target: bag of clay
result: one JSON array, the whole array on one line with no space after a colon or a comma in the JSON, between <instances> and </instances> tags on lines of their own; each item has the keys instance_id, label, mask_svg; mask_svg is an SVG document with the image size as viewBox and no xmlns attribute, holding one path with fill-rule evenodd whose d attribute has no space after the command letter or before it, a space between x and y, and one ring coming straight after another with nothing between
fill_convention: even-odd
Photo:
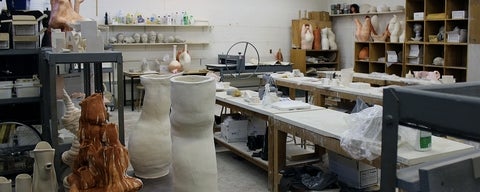
<instances>
[{"instance_id":1,"label":"bag of clay","mask_svg":"<svg viewBox=\"0 0 480 192\"><path fill-rule=\"evenodd\" d=\"M341 147L351 155L354 158L359 160L364 159L372 160L376 158L381 155L381 140L382 120L382 116L383 110L382 106L374 105L358 112L346 116L345 120L349 128L349 129L344 132L341 137L340 142Z\"/></svg>"}]
</instances>

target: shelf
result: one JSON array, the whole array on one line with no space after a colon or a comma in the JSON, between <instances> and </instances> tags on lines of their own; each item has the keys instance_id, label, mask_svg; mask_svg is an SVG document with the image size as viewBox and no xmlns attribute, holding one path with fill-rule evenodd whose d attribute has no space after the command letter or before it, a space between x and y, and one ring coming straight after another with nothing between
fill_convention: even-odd
<instances>
[{"instance_id":1,"label":"shelf","mask_svg":"<svg viewBox=\"0 0 480 192\"><path fill-rule=\"evenodd\" d=\"M40 102L41 100L41 98L39 97L26 97L24 98L14 98L0 99L0 104L8 104L25 103L29 103Z\"/></svg>"},{"instance_id":2,"label":"shelf","mask_svg":"<svg viewBox=\"0 0 480 192\"><path fill-rule=\"evenodd\" d=\"M313 63L308 63L307 61L306 65L330 65L335 64L336 66L337 62L327 62Z\"/></svg>"},{"instance_id":3,"label":"shelf","mask_svg":"<svg viewBox=\"0 0 480 192\"><path fill-rule=\"evenodd\" d=\"M127 43L121 44L119 43L111 44L112 46L116 46L120 47L125 46L160 46L177 45L182 45L186 44L191 45L207 45L210 43L206 42L185 42L183 43Z\"/></svg>"},{"instance_id":4,"label":"shelf","mask_svg":"<svg viewBox=\"0 0 480 192\"><path fill-rule=\"evenodd\" d=\"M214 136L215 142L216 142L227 148L238 155L251 162L261 168L267 171L268 169L268 161L266 161L260 158L251 156L253 152L249 150L245 142L237 142L229 143L224 139L221 137L219 132L216 132Z\"/></svg>"},{"instance_id":5,"label":"shelf","mask_svg":"<svg viewBox=\"0 0 480 192\"><path fill-rule=\"evenodd\" d=\"M0 56L7 56L24 55L30 55L37 54L39 53L39 49L9 49L7 50L0 50Z\"/></svg>"},{"instance_id":6,"label":"shelf","mask_svg":"<svg viewBox=\"0 0 480 192\"><path fill-rule=\"evenodd\" d=\"M209 27L211 26L207 24L203 24L185 25L176 25L158 24L111 24L109 25L104 25L102 26L115 27Z\"/></svg>"},{"instance_id":7,"label":"shelf","mask_svg":"<svg viewBox=\"0 0 480 192\"><path fill-rule=\"evenodd\" d=\"M351 16L361 16L374 15L378 15L395 14L402 13L403 15L404 11L402 10L398 11L382 12L365 13L361 13L345 14L332 14L329 16L334 17Z\"/></svg>"}]
</instances>

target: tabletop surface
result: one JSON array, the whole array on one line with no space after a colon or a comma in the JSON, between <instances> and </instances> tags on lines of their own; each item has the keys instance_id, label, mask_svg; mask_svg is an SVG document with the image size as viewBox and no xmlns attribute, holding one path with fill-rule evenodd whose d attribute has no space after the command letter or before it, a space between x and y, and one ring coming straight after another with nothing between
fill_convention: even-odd
<instances>
[{"instance_id":1,"label":"tabletop surface","mask_svg":"<svg viewBox=\"0 0 480 192\"><path fill-rule=\"evenodd\" d=\"M309 130L315 133L333 138L340 139L342 135L349 127L345 120L345 119L349 114L328 109L323 110L305 111L291 113L284 113L274 114L274 118L294 126ZM398 162L407 165L412 165L441 158L474 150L475 147L455 141L439 137L432 136L432 149L429 151L422 152L414 150L413 147L407 144L401 144L398 149Z\"/></svg>"}]
</instances>

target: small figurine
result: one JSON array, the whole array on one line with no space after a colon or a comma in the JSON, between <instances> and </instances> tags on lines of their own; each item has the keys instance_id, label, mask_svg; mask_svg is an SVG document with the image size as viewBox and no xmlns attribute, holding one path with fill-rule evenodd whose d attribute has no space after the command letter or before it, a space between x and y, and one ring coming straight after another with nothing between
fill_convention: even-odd
<instances>
[{"instance_id":1,"label":"small figurine","mask_svg":"<svg viewBox=\"0 0 480 192\"><path fill-rule=\"evenodd\" d=\"M413 30L415 33L415 37L410 38L414 41L420 41L422 38L421 34L422 28L423 28L421 24L416 23L415 25L414 23Z\"/></svg>"},{"instance_id":2,"label":"small figurine","mask_svg":"<svg viewBox=\"0 0 480 192\"><path fill-rule=\"evenodd\" d=\"M356 4L351 4L350 7L350 13L359 13L359 6Z\"/></svg>"},{"instance_id":3,"label":"small figurine","mask_svg":"<svg viewBox=\"0 0 480 192\"><path fill-rule=\"evenodd\" d=\"M148 43L155 43L156 41L157 33L153 31L150 31L148 34Z\"/></svg>"},{"instance_id":4,"label":"small figurine","mask_svg":"<svg viewBox=\"0 0 480 192\"><path fill-rule=\"evenodd\" d=\"M148 37L147 33L143 33L141 36L141 43L148 43Z\"/></svg>"}]
</instances>

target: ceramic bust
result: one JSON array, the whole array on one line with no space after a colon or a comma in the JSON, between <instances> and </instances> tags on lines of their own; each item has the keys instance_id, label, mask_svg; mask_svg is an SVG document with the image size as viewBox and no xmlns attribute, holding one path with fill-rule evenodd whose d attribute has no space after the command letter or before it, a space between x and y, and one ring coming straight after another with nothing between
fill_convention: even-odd
<instances>
[{"instance_id":1,"label":"ceramic bust","mask_svg":"<svg viewBox=\"0 0 480 192\"><path fill-rule=\"evenodd\" d=\"M420 41L422 38L421 34L422 28L423 28L421 24L415 23L417 24L414 24L413 30L415 34L415 35L416 36L411 39L415 41Z\"/></svg>"},{"instance_id":2,"label":"ceramic bust","mask_svg":"<svg viewBox=\"0 0 480 192\"><path fill-rule=\"evenodd\" d=\"M123 43L125 36L123 33L118 33L117 36L117 42L119 43Z\"/></svg>"},{"instance_id":3,"label":"ceramic bust","mask_svg":"<svg viewBox=\"0 0 480 192\"><path fill-rule=\"evenodd\" d=\"M141 36L141 43L148 43L148 37L147 33L143 33Z\"/></svg>"},{"instance_id":4,"label":"ceramic bust","mask_svg":"<svg viewBox=\"0 0 480 192\"><path fill-rule=\"evenodd\" d=\"M156 38L157 36L156 32L152 31L151 30L148 34L148 43L154 43L156 42Z\"/></svg>"},{"instance_id":5,"label":"ceramic bust","mask_svg":"<svg viewBox=\"0 0 480 192\"><path fill-rule=\"evenodd\" d=\"M313 45L313 40L314 38L312 30L310 25L309 24L305 24L302 26L301 33L301 49L310 50L312 49Z\"/></svg>"},{"instance_id":6,"label":"ceramic bust","mask_svg":"<svg viewBox=\"0 0 480 192\"><path fill-rule=\"evenodd\" d=\"M134 33L132 36L134 40L135 43L140 43L141 39L141 35L138 33Z\"/></svg>"},{"instance_id":7,"label":"ceramic bust","mask_svg":"<svg viewBox=\"0 0 480 192\"><path fill-rule=\"evenodd\" d=\"M163 43L164 37L165 36L161 33L157 33L156 42L159 43Z\"/></svg>"}]
</instances>

